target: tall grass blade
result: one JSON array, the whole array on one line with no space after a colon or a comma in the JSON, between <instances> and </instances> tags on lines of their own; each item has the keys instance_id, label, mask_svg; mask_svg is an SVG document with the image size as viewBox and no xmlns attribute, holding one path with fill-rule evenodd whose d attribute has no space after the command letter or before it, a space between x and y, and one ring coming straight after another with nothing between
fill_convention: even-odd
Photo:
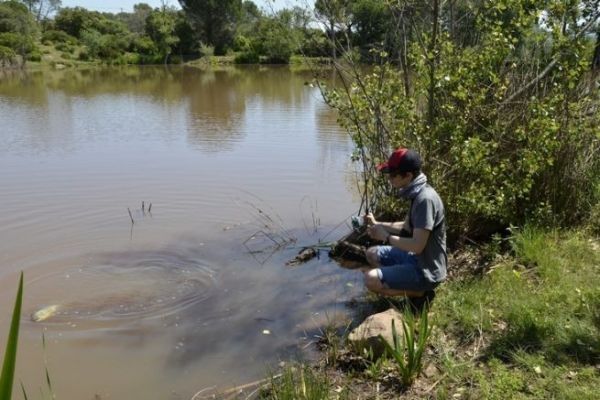
<instances>
[{"instance_id":1,"label":"tall grass blade","mask_svg":"<svg viewBox=\"0 0 600 400\"><path fill-rule=\"evenodd\" d=\"M20 383L24 399L24 400L28 400L28 397L24 386L22 380Z\"/></svg>"},{"instance_id":2,"label":"tall grass blade","mask_svg":"<svg viewBox=\"0 0 600 400\"><path fill-rule=\"evenodd\" d=\"M2 372L0 376L0 399L7 400L11 399L16 361L16 356L18 343L19 327L22 303L23 281L23 273L21 272L18 290L15 302L9 334L3 363Z\"/></svg>"},{"instance_id":3,"label":"tall grass blade","mask_svg":"<svg viewBox=\"0 0 600 400\"><path fill-rule=\"evenodd\" d=\"M407 386L411 385L422 370L423 356L431 330L426 309L421 314L419 320L419 326L417 330L416 319L409 310L405 310L402 322L403 336L398 335L394 320L392 320L392 330L393 346L381 337L387 351L396 360L402 383Z\"/></svg>"}]
</instances>

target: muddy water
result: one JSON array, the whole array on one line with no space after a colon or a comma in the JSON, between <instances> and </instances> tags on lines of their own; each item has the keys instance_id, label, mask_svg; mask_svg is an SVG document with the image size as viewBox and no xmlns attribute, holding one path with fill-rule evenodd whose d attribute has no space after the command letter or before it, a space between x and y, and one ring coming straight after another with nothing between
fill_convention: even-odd
<instances>
[{"instance_id":1,"label":"muddy water","mask_svg":"<svg viewBox=\"0 0 600 400\"><path fill-rule=\"evenodd\" d=\"M32 394L45 389L46 364L58 399L189 399L200 389L215 386L224 388L265 377L265 370L283 361L308 357L320 326L347 313L346 302L362 290L358 273L344 270L323 256L295 269L284 265L302 245L337 239L349 229L344 222L358 208L349 157L352 147L347 135L336 126L335 115L322 103L318 90L305 84L311 76L284 68L236 68L220 71L151 67L6 73L0 81L0 345L4 345L19 271L25 271L25 294L17 377ZM33 322L30 316L40 310L48 311L41 321Z\"/></svg>"}]
</instances>

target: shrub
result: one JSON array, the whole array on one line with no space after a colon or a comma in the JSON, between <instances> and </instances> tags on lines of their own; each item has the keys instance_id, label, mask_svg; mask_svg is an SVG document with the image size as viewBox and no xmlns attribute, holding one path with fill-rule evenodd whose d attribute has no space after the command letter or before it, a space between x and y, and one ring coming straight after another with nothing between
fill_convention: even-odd
<instances>
[{"instance_id":1,"label":"shrub","mask_svg":"<svg viewBox=\"0 0 600 400\"><path fill-rule=\"evenodd\" d=\"M59 51L61 51L67 53L73 53L75 49L76 48L72 45L66 42L60 42L54 46Z\"/></svg>"},{"instance_id":2,"label":"shrub","mask_svg":"<svg viewBox=\"0 0 600 400\"><path fill-rule=\"evenodd\" d=\"M42 54L37 50L34 51L28 54L27 59L28 61L39 62L42 60Z\"/></svg>"},{"instance_id":3,"label":"shrub","mask_svg":"<svg viewBox=\"0 0 600 400\"><path fill-rule=\"evenodd\" d=\"M249 52L244 52L239 54L235 56L234 63L239 64L258 64L259 62L259 56L256 52L252 51L247 51Z\"/></svg>"},{"instance_id":4,"label":"shrub","mask_svg":"<svg viewBox=\"0 0 600 400\"><path fill-rule=\"evenodd\" d=\"M44 32L42 36L42 43L46 43L50 42L57 43L67 43L71 45L76 45L78 42L77 38L70 35L63 31L57 30L49 30Z\"/></svg>"},{"instance_id":5,"label":"shrub","mask_svg":"<svg viewBox=\"0 0 600 400\"><path fill-rule=\"evenodd\" d=\"M4 46L0 45L0 65L6 66L12 64L16 56L16 53L11 48Z\"/></svg>"},{"instance_id":6,"label":"shrub","mask_svg":"<svg viewBox=\"0 0 600 400\"><path fill-rule=\"evenodd\" d=\"M199 48L200 52L203 57L211 57L214 55L215 51L215 47L204 43L201 41L199 44Z\"/></svg>"},{"instance_id":7,"label":"shrub","mask_svg":"<svg viewBox=\"0 0 600 400\"><path fill-rule=\"evenodd\" d=\"M425 10L424 20L437 20L435 36L430 25L419 39L408 43L404 70L395 64L396 56L374 49L370 55L379 65L365 73L352 53L346 54L344 62L352 66L339 71L344 83L334 90L324 92L326 101L339 111L339 121L349 132L356 146L354 159L360 161L364 176L364 198L375 212L394 213L398 207L387 181L377 173L376 165L386 159L391 149L400 146L416 148L424 158L425 171L445 202L451 236L484 237L510 225L521 225L532 218L543 219L552 224L576 224L588 218L599 197L593 189L600 178L600 141L597 135L600 114L596 112L599 100L589 75L588 39L581 27L593 26L593 15L584 13L582 0L569 3L570 11L581 19L581 23L562 30L563 11L545 10L541 3L504 0L497 2L471 3L466 11L477 16L472 23L473 36L467 41L457 39L441 21L442 17ZM538 16L545 14L546 29L540 29ZM404 32L394 32L401 38Z\"/></svg>"},{"instance_id":8,"label":"shrub","mask_svg":"<svg viewBox=\"0 0 600 400\"><path fill-rule=\"evenodd\" d=\"M78 59L82 61L89 61L91 58L87 49L83 49L79 52L78 57Z\"/></svg>"}]
</instances>

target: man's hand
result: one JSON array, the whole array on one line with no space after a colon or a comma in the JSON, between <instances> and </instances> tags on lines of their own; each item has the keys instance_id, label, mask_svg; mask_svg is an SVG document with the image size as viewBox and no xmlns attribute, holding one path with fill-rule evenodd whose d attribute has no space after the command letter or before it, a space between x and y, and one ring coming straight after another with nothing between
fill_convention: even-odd
<instances>
[{"instance_id":1,"label":"man's hand","mask_svg":"<svg viewBox=\"0 0 600 400\"><path fill-rule=\"evenodd\" d=\"M365 224L368 226L372 226L378 224L378 223L375 219L373 214L371 213L367 213L364 217Z\"/></svg>"},{"instance_id":2,"label":"man's hand","mask_svg":"<svg viewBox=\"0 0 600 400\"><path fill-rule=\"evenodd\" d=\"M367 231L370 237L374 239L382 241L386 241L390 235L388 231L385 229L383 225L377 223L368 227Z\"/></svg>"}]
</instances>

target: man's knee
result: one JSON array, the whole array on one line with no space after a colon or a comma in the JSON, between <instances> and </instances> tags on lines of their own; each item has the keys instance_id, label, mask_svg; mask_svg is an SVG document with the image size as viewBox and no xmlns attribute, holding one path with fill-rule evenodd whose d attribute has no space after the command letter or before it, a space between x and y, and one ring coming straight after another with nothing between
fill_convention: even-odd
<instances>
[{"instance_id":1,"label":"man's knee","mask_svg":"<svg viewBox=\"0 0 600 400\"><path fill-rule=\"evenodd\" d=\"M380 292L384 287L379 276L379 272L378 269L372 269L364 274L365 287L371 291L376 292Z\"/></svg>"},{"instance_id":2,"label":"man's knee","mask_svg":"<svg viewBox=\"0 0 600 400\"><path fill-rule=\"evenodd\" d=\"M367 261L370 265L374 267L378 267L379 265L379 261L377 245L372 247L368 248L366 252L366 257Z\"/></svg>"}]
</instances>

